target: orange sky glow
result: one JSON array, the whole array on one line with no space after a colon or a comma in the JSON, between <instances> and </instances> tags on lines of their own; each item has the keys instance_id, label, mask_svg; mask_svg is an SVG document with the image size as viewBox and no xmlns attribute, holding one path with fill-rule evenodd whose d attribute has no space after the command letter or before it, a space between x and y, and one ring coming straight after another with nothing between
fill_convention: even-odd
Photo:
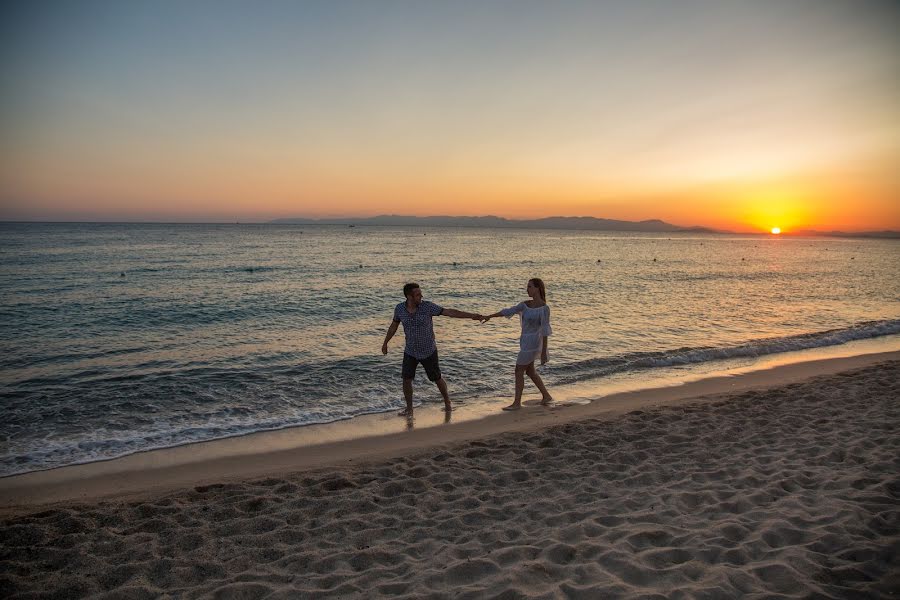
<instances>
[{"instance_id":1,"label":"orange sky glow","mask_svg":"<svg viewBox=\"0 0 900 600\"><path fill-rule=\"evenodd\" d=\"M862 11L842 2L724 3L696 1L668 5L496 3L464 9L447 5L293 3L279 6L85 2L57 12L23 2L8 10L0 71L5 92L0 110L0 220L264 221L288 216L317 218L380 215L496 215L511 218L583 216L629 220L654 219L742 232L900 229L900 45L895 34L900 8L879 2Z\"/></svg>"}]
</instances>

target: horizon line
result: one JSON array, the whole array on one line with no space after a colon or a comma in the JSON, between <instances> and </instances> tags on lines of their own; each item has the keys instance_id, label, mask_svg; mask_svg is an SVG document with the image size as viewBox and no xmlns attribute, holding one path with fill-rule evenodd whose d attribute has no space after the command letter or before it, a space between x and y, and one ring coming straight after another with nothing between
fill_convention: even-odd
<instances>
[{"instance_id":1,"label":"horizon line","mask_svg":"<svg viewBox=\"0 0 900 600\"><path fill-rule=\"evenodd\" d=\"M439 218L462 219L475 219L492 218L515 222L525 222L552 219L592 219L637 224L651 222L661 222L681 229L684 231L596 230L594 231L615 231L619 233L695 234L702 233L717 235L749 235L772 236L770 232L763 230L731 231L700 225L682 226L656 218L634 221L587 216L566 216L558 215L525 219L510 218L494 215L472 216L431 215L425 216L394 214L380 214L373 216L364 217L352 216L330 217L281 217L265 220L132 220L57 220L11 219L0 217L0 224L74 224L97 225L262 225L285 226L346 226L346 223L328 223L329 219L345 221L350 220L366 220L381 217L390 217L424 219ZM782 232L777 236L787 236L812 237L841 235L848 236L871 234L890 234L900 238L900 230L892 229L822 230L805 228ZM491 228L474 224L458 225L438 225L422 224L421 227L439 228L444 227ZM411 225L385 225L360 223L361 227L407 227ZM284 219L304 219L315 222L301 223L276 222ZM570 230L573 228L559 227L550 229ZM699 229L706 231L691 231Z\"/></svg>"}]
</instances>

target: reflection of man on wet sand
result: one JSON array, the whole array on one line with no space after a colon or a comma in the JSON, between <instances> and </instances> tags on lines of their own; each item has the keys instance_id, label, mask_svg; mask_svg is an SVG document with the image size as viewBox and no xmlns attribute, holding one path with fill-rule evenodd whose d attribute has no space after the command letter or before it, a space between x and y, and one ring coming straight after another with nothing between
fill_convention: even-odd
<instances>
[{"instance_id":1,"label":"reflection of man on wet sand","mask_svg":"<svg viewBox=\"0 0 900 600\"><path fill-rule=\"evenodd\" d=\"M402 368L403 388L407 408L399 414L410 417L413 412L413 391L412 384L418 364L422 364L429 380L435 383L442 394L447 412L452 409L447 387L440 370L432 320L433 316L443 316L481 320L481 315L442 307L429 301L423 301L423 295L418 283L407 283L403 289L406 300L396 305L392 322L387 332L382 348L382 353L387 354L389 341L396 332L399 324L403 324L406 341Z\"/></svg>"}]
</instances>

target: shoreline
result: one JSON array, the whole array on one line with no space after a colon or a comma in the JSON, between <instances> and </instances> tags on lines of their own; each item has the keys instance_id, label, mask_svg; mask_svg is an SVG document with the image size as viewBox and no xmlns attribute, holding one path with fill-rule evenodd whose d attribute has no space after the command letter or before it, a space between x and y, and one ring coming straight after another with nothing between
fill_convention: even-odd
<instances>
[{"instance_id":1,"label":"shoreline","mask_svg":"<svg viewBox=\"0 0 900 600\"><path fill-rule=\"evenodd\" d=\"M616 393L682 385L698 380L722 376L730 376L808 361L900 351L900 332L868 338L854 339L837 344L770 353L752 357L741 356L696 362L691 361L611 374L553 385L553 392L559 406L588 403ZM285 449L401 432L412 427L405 427L394 416L402 406L402 401L394 408L330 421L283 425L269 429L256 429L208 439L186 440L170 445L131 450L116 456L97 456L66 464L51 466L38 466L21 472L0 474L0 492L4 480L36 473L126 459L131 456L157 452L171 452L170 464L198 460L197 451L205 458L259 453L261 444L268 450ZM443 405L437 395L417 406L415 427L432 427L444 425L450 422L472 421L496 414L496 407L509 402L508 396L486 396L458 399L450 390L455 402L451 420L446 418L442 410L435 410L434 405ZM525 401L536 392L526 386ZM178 449L185 449L185 461L178 458L183 453ZM427 385L423 392L427 398L429 389ZM135 468L143 468L137 462Z\"/></svg>"},{"instance_id":2,"label":"shoreline","mask_svg":"<svg viewBox=\"0 0 900 600\"><path fill-rule=\"evenodd\" d=\"M416 409L416 426L407 431L403 420L388 412L324 425L270 431L137 453L119 458L15 475L0 479L0 515L5 517L59 504L145 498L198 485L225 483L332 467L339 468L387 460L410 454L511 432L527 432L586 419L609 420L637 410L695 402L707 403L720 400L722 396L763 388L777 388L814 378L900 359L900 350L796 362L730 375L719 375L679 384L617 392L579 404L558 403L548 408L536 406L534 401L527 401L524 410L512 413L462 409L455 422L443 423L443 411L431 406Z\"/></svg>"}]
</instances>

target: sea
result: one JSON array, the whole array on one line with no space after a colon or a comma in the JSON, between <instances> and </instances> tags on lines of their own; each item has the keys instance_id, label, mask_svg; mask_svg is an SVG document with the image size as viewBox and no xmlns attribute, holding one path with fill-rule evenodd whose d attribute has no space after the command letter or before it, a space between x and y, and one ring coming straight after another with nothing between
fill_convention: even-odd
<instances>
[{"instance_id":1,"label":"sea","mask_svg":"<svg viewBox=\"0 0 900 600\"><path fill-rule=\"evenodd\" d=\"M380 348L405 282L418 282L426 299L448 308L488 314L523 301L528 278L543 278L551 311L550 362L539 370L552 393L589 382L599 390L616 380L648 381L664 370L686 373L743 367L779 354L844 346L860 340L900 340L900 240L677 233L632 233L562 230L249 224L73 224L3 223L0 234L0 477L111 458L143 451L270 430L334 422L403 407L400 373L404 340L401 327L385 357ZM434 318L442 369L456 406L501 405L511 399L519 330L518 320L501 318L482 324L466 319ZM416 403L441 403L440 395L420 369L415 383Z\"/></svg>"}]
</instances>

